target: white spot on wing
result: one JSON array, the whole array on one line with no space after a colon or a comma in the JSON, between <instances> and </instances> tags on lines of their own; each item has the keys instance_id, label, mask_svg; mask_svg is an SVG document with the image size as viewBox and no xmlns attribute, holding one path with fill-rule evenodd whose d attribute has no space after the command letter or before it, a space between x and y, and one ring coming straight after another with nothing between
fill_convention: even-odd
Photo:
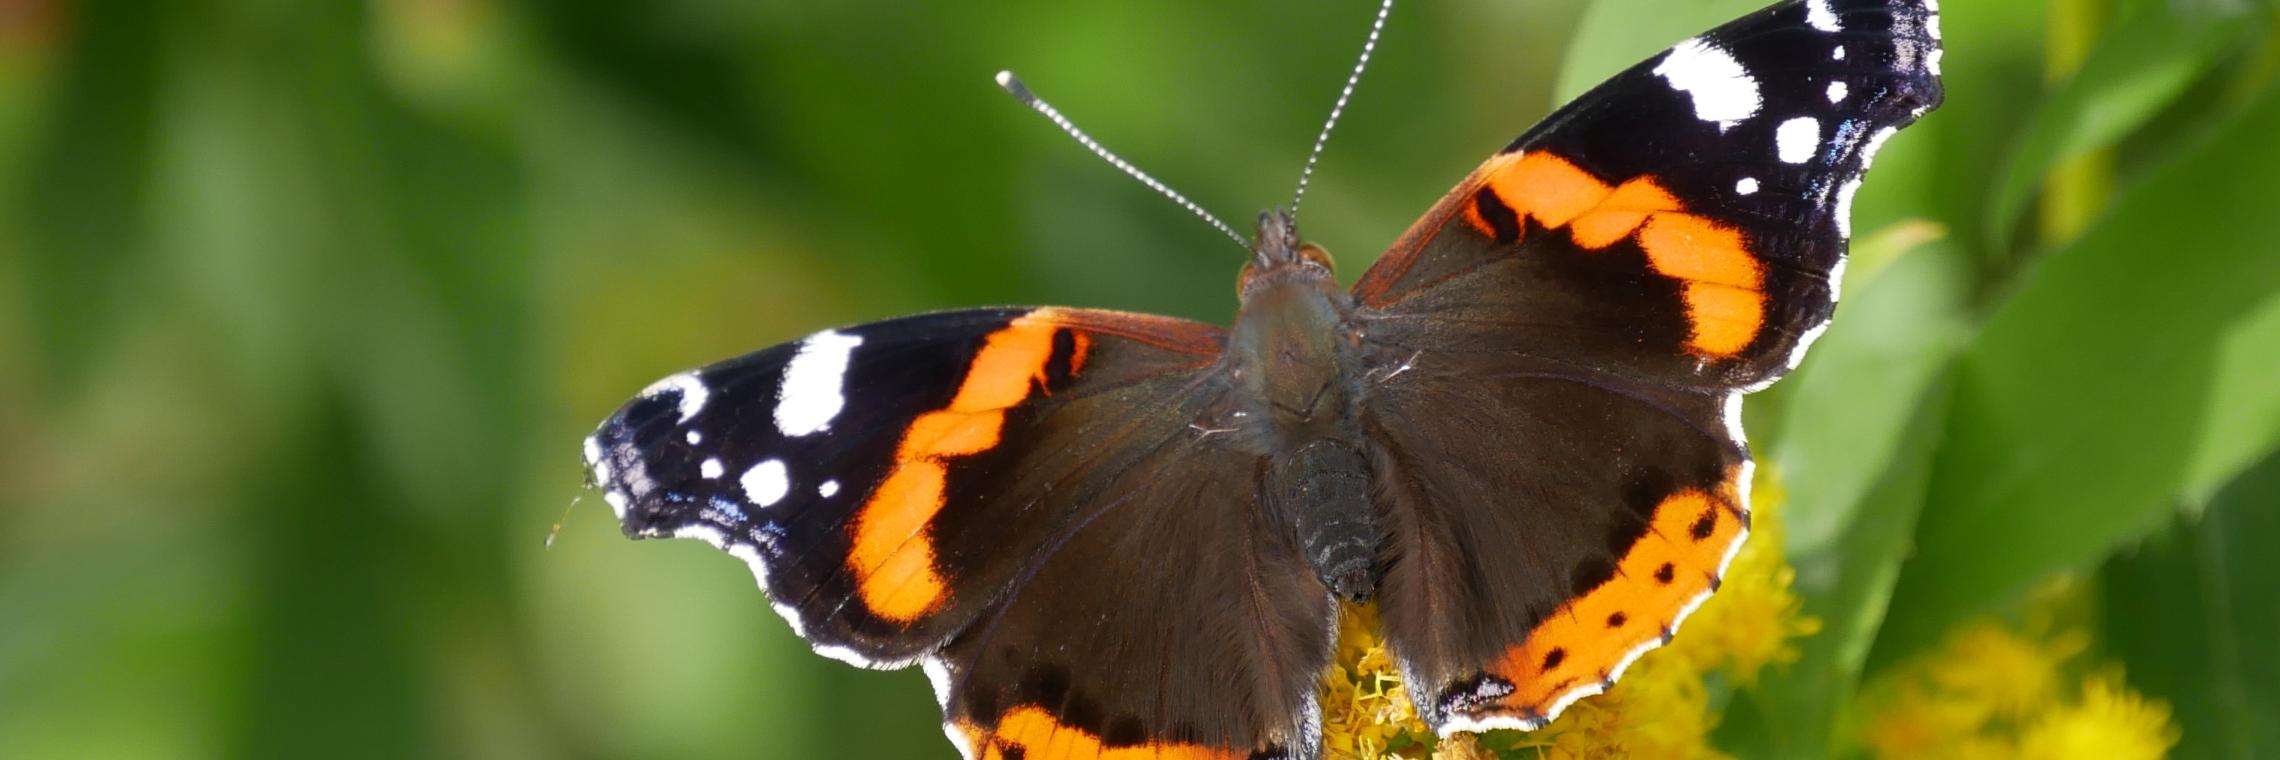
<instances>
[{"instance_id":1,"label":"white spot on wing","mask_svg":"<svg viewBox=\"0 0 2280 760\"><path fill-rule=\"evenodd\" d=\"M1719 123L1722 130L1756 115L1762 103L1758 82L1730 53L1699 39L1689 39L1672 48L1652 72L1667 80L1672 88L1690 94L1697 119Z\"/></svg>"},{"instance_id":2,"label":"white spot on wing","mask_svg":"<svg viewBox=\"0 0 2280 760\"><path fill-rule=\"evenodd\" d=\"M1796 117L1783 122L1776 130L1776 145L1779 158L1786 163L1801 164L1813 157L1819 144L1821 131L1819 121L1812 117Z\"/></svg>"},{"instance_id":3,"label":"white spot on wing","mask_svg":"<svg viewBox=\"0 0 2280 760\"><path fill-rule=\"evenodd\" d=\"M1752 177L1744 177L1737 182L1735 189L1738 194L1746 196L1755 194L1760 188L1760 184L1758 180Z\"/></svg>"},{"instance_id":4,"label":"white spot on wing","mask_svg":"<svg viewBox=\"0 0 2280 760\"><path fill-rule=\"evenodd\" d=\"M1808 13L1807 18L1808 24L1817 30L1832 33L1841 31L1840 21L1831 6L1829 0L1809 0L1807 4Z\"/></svg>"},{"instance_id":5,"label":"white spot on wing","mask_svg":"<svg viewBox=\"0 0 2280 760\"><path fill-rule=\"evenodd\" d=\"M826 498L832 497L838 493L840 489L839 482L835 480L828 480L818 486L818 492L819 496Z\"/></svg>"},{"instance_id":6,"label":"white spot on wing","mask_svg":"<svg viewBox=\"0 0 2280 760\"><path fill-rule=\"evenodd\" d=\"M583 440L583 455L590 471L594 483L605 489L610 487L611 469L605 459L597 436L589 436Z\"/></svg>"},{"instance_id":7,"label":"white spot on wing","mask_svg":"<svg viewBox=\"0 0 2280 760\"><path fill-rule=\"evenodd\" d=\"M1827 97L1832 104L1839 103L1845 99L1849 93L1849 86L1844 81L1832 81L1827 88Z\"/></svg>"},{"instance_id":8,"label":"white spot on wing","mask_svg":"<svg viewBox=\"0 0 2280 760\"><path fill-rule=\"evenodd\" d=\"M843 383L852 350L863 342L861 337L824 330L801 341L798 352L785 368L774 414L776 425L783 435L793 437L808 435L824 430L845 405Z\"/></svg>"},{"instance_id":9,"label":"white spot on wing","mask_svg":"<svg viewBox=\"0 0 2280 760\"><path fill-rule=\"evenodd\" d=\"M781 460L770 459L753 466L740 477L740 483L748 500L760 507L772 506L788 494L790 486L787 468Z\"/></svg>"},{"instance_id":10,"label":"white spot on wing","mask_svg":"<svg viewBox=\"0 0 2280 760\"><path fill-rule=\"evenodd\" d=\"M1846 55L1846 50L1844 46L1840 45L1834 48L1832 54L1832 60L1844 60Z\"/></svg>"},{"instance_id":11,"label":"white spot on wing","mask_svg":"<svg viewBox=\"0 0 2280 760\"><path fill-rule=\"evenodd\" d=\"M679 422L685 423L701 411L709 398L710 391L693 371L680 373L658 380L643 390L639 395L644 398L653 398L668 392L676 393Z\"/></svg>"},{"instance_id":12,"label":"white spot on wing","mask_svg":"<svg viewBox=\"0 0 2280 760\"><path fill-rule=\"evenodd\" d=\"M697 445L701 444L703 437L699 431L695 430L691 430L686 433L685 440L691 445Z\"/></svg>"},{"instance_id":13,"label":"white spot on wing","mask_svg":"<svg viewBox=\"0 0 2280 760\"><path fill-rule=\"evenodd\" d=\"M724 466L719 458L709 458L700 463L700 475L706 479L717 479L724 474Z\"/></svg>"}]
</instances>

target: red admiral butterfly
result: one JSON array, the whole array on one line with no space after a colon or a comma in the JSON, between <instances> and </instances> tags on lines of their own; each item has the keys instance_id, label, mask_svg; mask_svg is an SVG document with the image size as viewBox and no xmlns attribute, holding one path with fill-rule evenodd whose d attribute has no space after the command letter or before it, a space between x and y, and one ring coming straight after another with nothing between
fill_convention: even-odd
<instances>
[{"instance_id":1,"label":"red admiral butterfly","mask_svg":"<svg viewBox=\"0 0 2280 760\"><path fill-rule=\"evenodd\" d=\"M1739 425L1740 398L1789 372L1832 314L1844 262L1850 203L1877 147L1942 100L1935 0L1787 0L1686 41L1622 73L1560 110L1485 162L1405 232L1349 292L1337 288L1328 255L1299 239L1289 214L1262 214L1232 329L1156 316L1067 308L1010 308L935 313L828 331L659 381L615 413L585 443L585 460L629 536L702 538L747 562L779 612L822 654L869 668L924 666L952 739L967 757L1315 758L1321 754L1317 681L1330 659L1339 600L1372 599L1422 716L1440 732L1541 727L1574 700L1604 689L1710 594L1748 530L1751 461Z\"/></svg>"}]
</instances>

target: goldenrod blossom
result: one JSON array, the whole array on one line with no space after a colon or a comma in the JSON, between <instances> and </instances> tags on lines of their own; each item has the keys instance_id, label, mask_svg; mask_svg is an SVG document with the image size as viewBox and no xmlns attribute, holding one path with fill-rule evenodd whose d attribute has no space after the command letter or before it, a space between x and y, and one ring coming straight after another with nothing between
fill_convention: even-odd
<instances>
[{"instance_id":1,"label":"goldenrod blossom","mask_svg":"<svg viewBox=\"0 0 2280 760\"><path fill-rule=\"evenodd\" d=\"M2129 691L2117 670L2105 670L2081 679L2073 674L2087 648L2087 635L2077 629L2045 625L2027 626L2052 630L2027 634L1995 620L1980 620L1954 633L1944 647L1884 675L1865 694L1867 720L1861 738L1873 755L1888 758L1940 757L1963 758L2160 758L2179 738L2166 706Z\"/></svg>"}]
</instances>

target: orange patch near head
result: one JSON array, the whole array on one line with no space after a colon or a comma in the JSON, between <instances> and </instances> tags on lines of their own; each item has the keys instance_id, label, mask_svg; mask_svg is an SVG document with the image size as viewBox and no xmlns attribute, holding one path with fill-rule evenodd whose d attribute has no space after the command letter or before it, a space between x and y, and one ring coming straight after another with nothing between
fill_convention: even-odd
<instances>
[{"instance_id":1,"label":"orange patch near head","mask_svg":"<svg viewBox=\"0 0 2280 760\"><path fill-rule=\"evenodd\" d=\"M1230 749L1166 742L1154 742L1131 746L1105 747L1100 737L1088 731L1063 724L1041 707L1021 706L1007 712L998 723L994 735L962 722L958 726L974 745L987 741L976 756L983 760L1004 760L1011 750L1018 749L1023 760L1239 760L1249 754Z\"/></svg>"},{"instance_id":2,"label":"orange patch near head","mask_svg":"<svg viewBox=\"0 0 2280 760\"><path fill-rule=\"evenodd\" d=\"M894 622L909 623L940 607L947 597L947 583L935 569L930 522L944 505L948 458L984 452L999 444L1006 408L1019 404L1045 382L1057 326L1046 309L1022 316L986 338L985 345L972 359L964 382L946 407L917 417L908 427L899 446L894 467L857 513L848 567L857 580L858 592L871 613ZM1080 353L1090 344L1079 336Z\"/></svg>"},{"instance_id":3,"label":"orange patch near head","mask_svg":"<svg viewBox=\"0 0 2280 760\"><path fill-rule=\"evenodd\" d=\"M1727 556L1747 535L1733 479L1714 492L1689 488L1667 495L1654 509L1650 527L1618 561L1618 571L1604 583L1565 604L1538 625L1522 643L1508 649L1490 671L1514 684L1514 690L1488 712L1521 716L1547 715L1572 695L1614 678L1634 655L1658 645L1691 604L1709 594Z\"/></svg>"},{"instance_id":4,"label":"orange patch near head","mask_svg":"<svg viewBox=\"0 0 2280 760\"><path fill-rule=\"evenodd\" d=\"M1750 344L1764 324L1763 265L1752 255L1740 231L1686 211L1679 200L1648 175L1611 186L1564 159L1546 152L1524 152L1494 159L1481 170L1484 185L1519 217L1532 217L1550 229L1567 228L1574 242L1588 250L1602 249L1635 236L1656 273L1686 282L1683 298L1692 332L1687 343L1692 350L1711 357L1731 357ZM1487 235L1494 232L1470 205L1465 212L1467 222Z\"/></svg>"}]
</instances>

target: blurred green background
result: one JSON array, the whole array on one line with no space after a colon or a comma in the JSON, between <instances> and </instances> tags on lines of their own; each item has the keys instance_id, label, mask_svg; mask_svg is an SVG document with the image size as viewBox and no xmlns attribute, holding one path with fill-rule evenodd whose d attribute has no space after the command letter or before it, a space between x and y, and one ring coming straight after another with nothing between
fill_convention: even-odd
<instances>
[{"instance_id":1,"label":"blurred green background","mask_svg":"<svg viewBox=\"0 0 2280 760\"><path fill-rule=\"evenodd\" d=\"M1125 156L1238 223L1283 200L1375 8L1370 0L923 3L690 0L615 4L459 0L0 1L0 755L17 758L946 756L929 693L917 672L865 673L812 656L766 606L741 565L695 542L626 543L596 498L572 511L550 550L543 539L581 491L578 437L651 378L838 324L961 305L1054 303L1151 311L1225 322L1241 254L1208 228L1096 161L990 84L1007 67ZM1744 754L1845 751L1841 714L1856 682L2059 575L2082 579L2096 608L2096 648L2178 713L2184 756L2280 756L2280 560L2280 108L2272 8L2260 0L1952 0L1946 9L1948 105L1885 150L1855 210L1860 239L1835 327L1796 376L1750 404L1752 440L1788 485L1789 549L1808 610L1828 623L1793 667L1732 702L1726 735ZM1397 7L1377 59L1314 181L1305 232L1340 256L1348 279L1473 164L1595 79L1758 3L1750 0L1440 0Z\"/></svg>"}]
</instances>

